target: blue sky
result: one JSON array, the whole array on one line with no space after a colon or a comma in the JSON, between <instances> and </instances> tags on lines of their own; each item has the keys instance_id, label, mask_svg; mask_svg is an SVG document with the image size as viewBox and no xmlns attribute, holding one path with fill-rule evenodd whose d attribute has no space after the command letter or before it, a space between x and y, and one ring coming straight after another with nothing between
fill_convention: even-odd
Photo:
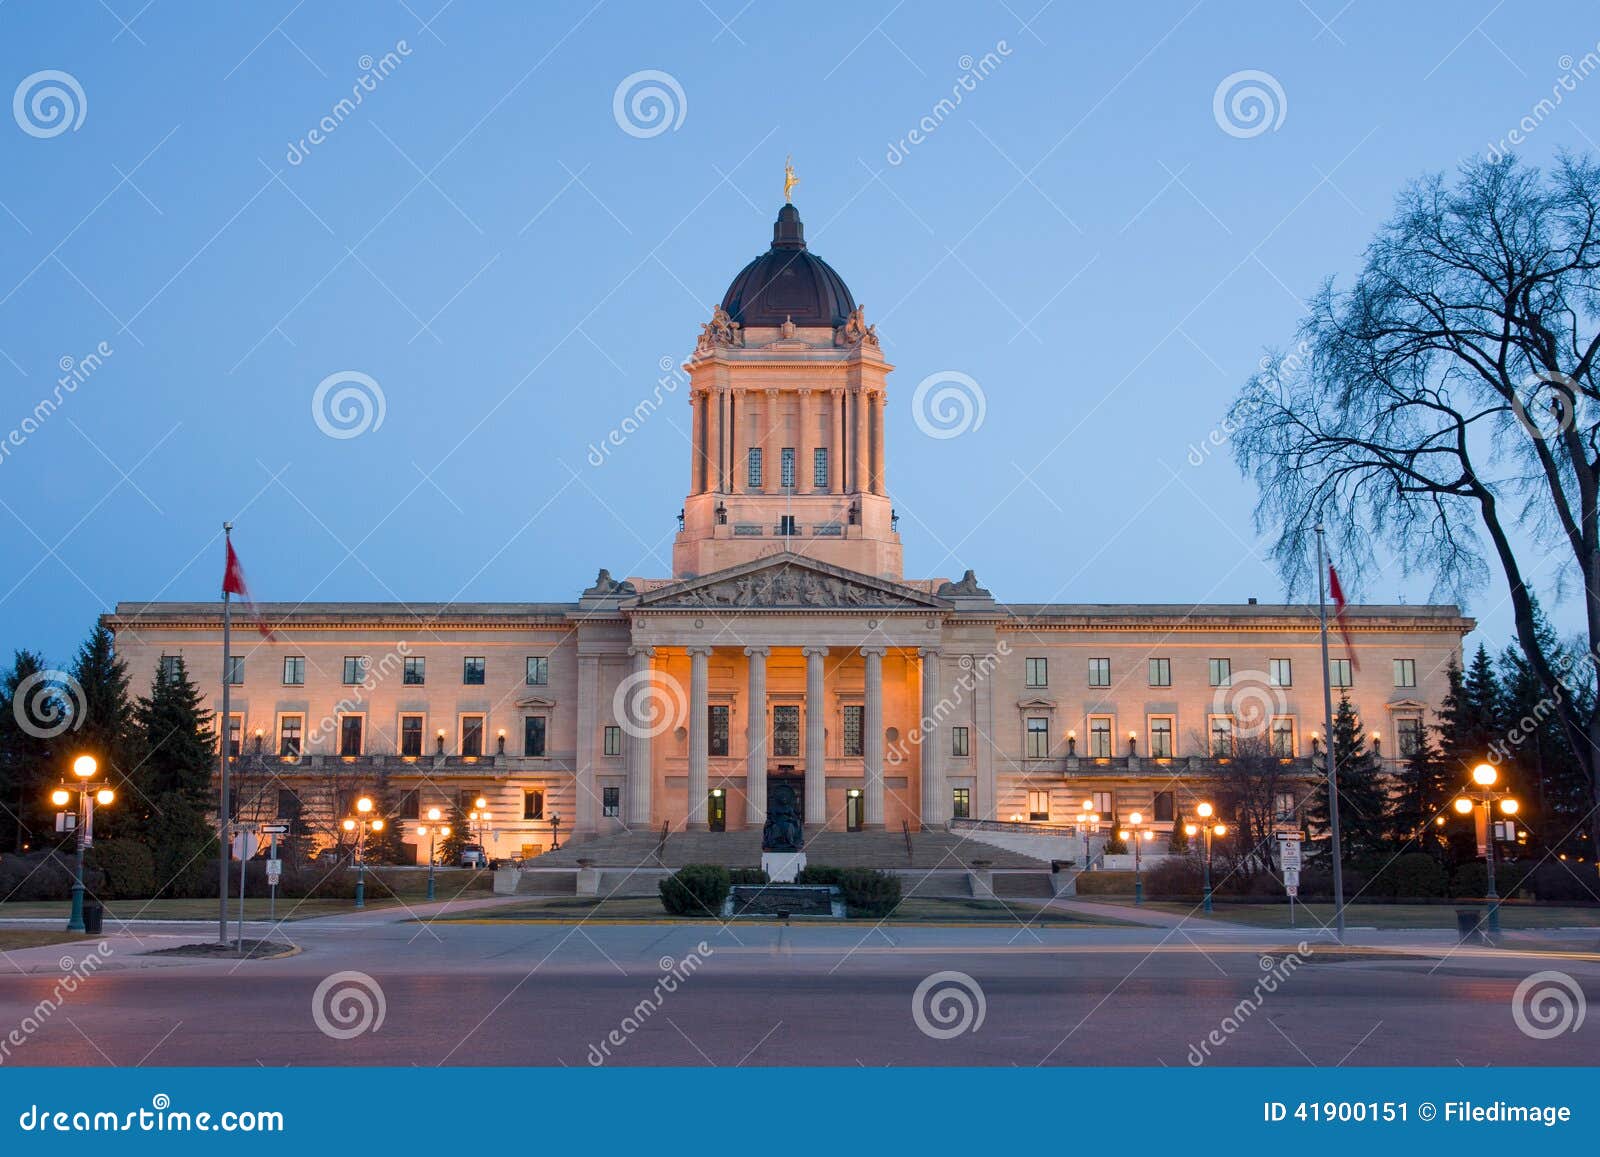
<instances>
[{"instance_id":1,"label":"blue sky","mask_svg":"<svg viewBox=\"0 0 1600 1157\"><path fill-rule=\"evenodd\" d=\"M98 613L120 599L216 597L222 568L219 524L228 517L257 597L270 600L541 600L573 598L603 564L619 574L669 574L671 533L688 477L688 404L681 392L597 468L587 454L692 344L734 273L767 245L789 153L810 244L849 281L893 360L888 458L910 575L956 575L969 566L1004 600L1193 602L1282 597L1249 518L1255 495L1224 450L1196 455L1266 348L1288 344L1306 295L1327 275L1348 276L1404 181L1483 151L1506 134L1600 38L1592 7L1542 4L1538 17L1489 1L1421 6L1314 0L1303 3L816 5L399 2L209 6L171 1L11 2L0 7L0 78L7 93L45 69L70 74L82 122L65 131L28 107L0 123L0 438L57 391L58 366L106 346L100 365L0 459L0 647L29 646L64 660ZM983 395L983 423L951 439L924 435L911 412L916 383L947 370L969 375ZM382 391L384 419L353 438L328 437L311 411L319 382L349 370ZM1522 153L1537 162L1600 137L1600 79L1588 79L1530 134ZM1272 128L1219 124L1212 101L1224 78L1250 69L1271 76ZM672 77L673 127L618 123L613 98L625 78L648 69ZM299 145L387 52L395 62L320 142ZM1385 572L1353 577L1368 600L1425 599L1428 584ZM1470 604L1497 647L1510 629L1498 584ZM947 114L934 111L986 53L993 61ZM937 126L906 148L924 116Z\"/></svg>"}]
</instances>

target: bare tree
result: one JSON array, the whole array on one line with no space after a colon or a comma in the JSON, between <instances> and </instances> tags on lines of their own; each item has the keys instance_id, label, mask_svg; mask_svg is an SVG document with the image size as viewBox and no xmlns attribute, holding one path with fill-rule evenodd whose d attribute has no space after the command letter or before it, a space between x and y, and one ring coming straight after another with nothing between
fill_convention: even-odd
<instances>
[{"instance_id":1,"label":"bare tree","mask_svg":"<svg viewBox=\"0 0 1600 1157\"><path fill-rule=\"evenodd\" d=\"M1239 740L1231 757L1217 765L1216 788L1220 813L1231 825L1228 846L1232 851L1236 872L1248 880L1260 872L1272 872L1275 863L1278 823L1277 805L1280 794L1294 786L1304 786L1307 778L1304 773L1295 774L1283 759L1273 754L1267 740L1261 737L1247 737Z\"/></svg>"},{"instance_id":2,"label":"bare tree","mask_svg":"<svg viewBox=\"0 0 1600 1157\"><path fill-rule=\"evenodd\" d=\"M1349 290L1326 283L1313 299L1295 352L1270 358L1244 388L1228 415L1237 461L1260 488L1257 525L1276 529L1275 559L1293 589L1304 589L1312 526L1325 522L1336 554L1358 572L1384 546L1406 570L1432 572L1436 589L1456 596L1485 584L1494 566L1508 586L1520 647L1558 714L1564 736L1584 764L1592 796L1600 795L1600 719L1569 688L1576 676L1588 685L1600 636L1600 446L1597 442L1596 356L1600 353L1600 167L1590 158L1563 157L1549 174L1509 159L1467 164L1452 185L1440 174L1411 184L1367 250L1363 270ZM1581 591L1590 662L1579 675L1562 667L1537 630L1536 600L1551 607L1574 580Z\"/></svg>"}]
</instances>

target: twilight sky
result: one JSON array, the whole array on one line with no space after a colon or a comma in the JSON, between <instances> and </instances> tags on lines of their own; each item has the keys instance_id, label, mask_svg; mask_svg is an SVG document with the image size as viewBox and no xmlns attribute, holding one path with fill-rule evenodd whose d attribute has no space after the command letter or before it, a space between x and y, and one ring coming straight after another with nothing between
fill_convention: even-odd
<instances>
[{"instance_id":1,"label":"twilight sky","mask_svg":"<svg viewBox=\"0 0 1600 1157\"><path fill-rule=\"evenodd\" d=\"M1600 139L1600 76L1580 77L1600 38L1600 17L1586 4L1541 4L1537 20L1492 0L1418 6L1320 0L1293 3L829 5L405 2L209 6L172 0L12 1L0 7L0 82L15 97L0 139L0 649L28 646L65 661L96 615L120 599L217 597L226 517L258 599L269 600L566 600L606 566L619 575L664 575L689 465L687 395L670 376L735 272L768 244L790 153L809 244L846 278L893 361L887 452L909 576L956 575L969 566L1003 600L1198 602L1282 598L1218 422L1267 347L1288 347L1306 295L1327 275L1347 279L1404 181L1498 146L1527 117L1523 155L1537 162ZM1429 583L1389 571L1348 576L1367 601L1425 600ZM918 382L945 373L971 404L939 415L912 405ZM1468 604L1497 648L1511 628L1498 582ZM593 451L646 396L666 403L606 455Z\"/></svg>"}]
</instances>

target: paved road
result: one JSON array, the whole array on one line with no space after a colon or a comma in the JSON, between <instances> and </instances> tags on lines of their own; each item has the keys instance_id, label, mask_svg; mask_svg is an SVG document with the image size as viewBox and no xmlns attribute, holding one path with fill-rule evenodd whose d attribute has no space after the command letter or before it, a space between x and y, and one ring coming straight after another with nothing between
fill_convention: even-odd
<instances>
[{"instance_id":1,"label":"paved road","mask_svg":"<svg viewBox=\"0 0 1600 1157\"><path fill-rule=\"evenodd\" d=\"M1590 1064L1600 1053L1600 1016L1554 1039L1536 1040L1516 1028L1511 1002L1519 981L1544 968L1572 975L1587 1000L1600 999L1600 953L1554 959L1511 953L1451 951L1443 936L1370 934L1367 939L1395 946L1409 939L1417 957L1352 957L1315 944L1301 957L1289 936L1257 930L906 928L640 925L401 924L328 918L286 929L304 951L285 960L198 963L144 956L142 951L200 938L164 924L113 936L106 964L41 1017L37 1007L58 993L61 948L12 953L12 973L0 977L0 1041L15 1024L29 1029L0 1059L8 1064L468 1064L897 1064L1269 1064ZM320 982L346 969L363 971L382 989L382 1027L339 1040L318 1028L312 1001ZM912 1009L919 983L940 971L966 974L935 983L933 992L958 986L973 1009L981 989L983 1022L943 1039L923 1031ZM938 1033L940 1008L962 1022L962 1003L952 990L950 1000L924 999L922 1021ZM351 998L341 1008L360 1020L360 1004Z\"/></svg>"}]
</instances>

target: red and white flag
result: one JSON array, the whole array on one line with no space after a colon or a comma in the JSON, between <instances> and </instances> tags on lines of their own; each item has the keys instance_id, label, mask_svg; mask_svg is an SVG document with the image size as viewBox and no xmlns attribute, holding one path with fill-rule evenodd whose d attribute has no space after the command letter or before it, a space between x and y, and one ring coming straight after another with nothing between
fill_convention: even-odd
<instances>
[{"instance_id":1,"label":"red and white flag","mask_svg":"<svg viewBox=\"0 0 1600 1157\"><path fill-rule=\"evenodd\" d=\"M1359 671L1359 663L1350 638L1346 615L1347 601L1344 594L1335 567L1329 562L1329 589L1334 605L1335 620L1349 655L1352 669Z\"/></svg>"},{"instance_id":2,"label":"red and white flag","mask_svg":"<svg viewBox=\"0 0 1600 1157\"><path fill-rule=\"evenodd\" d=\"M271 629L260 616L250 596L241 565L229 539L226 544L226 563L222 589L224 593L236 595L245 605L246 613L257 618L257 627L262 636L269 639L274 637Z\"/></svg>"}]
</instances>

